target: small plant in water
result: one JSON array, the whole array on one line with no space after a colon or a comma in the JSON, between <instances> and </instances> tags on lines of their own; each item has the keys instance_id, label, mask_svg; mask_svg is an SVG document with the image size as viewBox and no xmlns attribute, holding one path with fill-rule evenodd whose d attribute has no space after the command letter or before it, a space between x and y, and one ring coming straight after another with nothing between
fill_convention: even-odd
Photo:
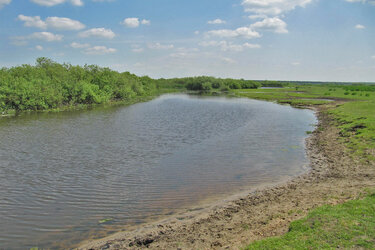
<instances>
[{"instance_id":1,"label":"small plant in water","mask_svg":"<svg viewBox=\"0 0 375 250\"><path fill-rule=\"evenodd\" d=\"M101 224L107 223L113 221L113 219L111 218L106 218L108 219L103 219L98 221L100 225Z\"/></svg>"}]
</instances>

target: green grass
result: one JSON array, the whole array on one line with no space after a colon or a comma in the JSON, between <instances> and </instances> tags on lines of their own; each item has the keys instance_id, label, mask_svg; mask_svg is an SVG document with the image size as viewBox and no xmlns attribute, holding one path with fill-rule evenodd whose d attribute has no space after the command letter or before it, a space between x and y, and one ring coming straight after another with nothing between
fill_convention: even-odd
<instances>
[{"instance_id":1,"label":"green grass","mask_svg":"<svg viewBox=\"0 0 375 250\"><path fill-rule=\"evenodd\" d=\"M375 249L375 193L361 200L356 200L335 206L324 206L314 210L305 218L291 223L288 233L280 237L271 238L255 242L246 247L245 249L326 249L347 248L356 249L360 248Z\"/></svg>"},{"instance_id":2,"label":"green grass","mask_svg":"<svg viewBox=\"0 0 375 250\"><path fill-rule=\"evenodd\" d=\"M375 139L375 100L370 101L363 101L349 102L329 111L337 120L337 125L341 130L341 139L345 141L349 149L356 155L364 159L368 158L374 160Z\"/></svg>"}]
</instances>

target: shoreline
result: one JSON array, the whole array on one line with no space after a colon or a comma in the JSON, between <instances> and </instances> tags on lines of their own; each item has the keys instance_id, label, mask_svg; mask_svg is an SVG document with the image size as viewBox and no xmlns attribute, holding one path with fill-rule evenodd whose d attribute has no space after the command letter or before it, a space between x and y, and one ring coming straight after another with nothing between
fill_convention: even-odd
<instances>
[{"instance_id":1,"label":"shoreline","mask_svg":"<svg viewBox=\"0 0 375 250\"><path fill-rule=\"evenodd\" d=\"M287 232L290 222L303 217L312 209L327 204L335 205L361 196L364 188L375 186L371 180L375 177L375 169L361 163L357 160L350 157L345 151L345 146L338 139L338 129L331 122L331 118L323 111L330 105L304 107L315 110L318 121L318 125L314 132L306 139L306 153L310 162L310 168L307 172L281 184L250 190L243 194L234 195L235 199L226 199L218 205L213 204L207 208L188 215L186 220L179 220L175 218L169 218L143 226L133 231L120 232L102 239L84 242L76 249L120 249L161 248L165 249L176 248L182 249L237 248L245 247L250 242L272 236L282 235Z\"/></svg>"}]
</instances>

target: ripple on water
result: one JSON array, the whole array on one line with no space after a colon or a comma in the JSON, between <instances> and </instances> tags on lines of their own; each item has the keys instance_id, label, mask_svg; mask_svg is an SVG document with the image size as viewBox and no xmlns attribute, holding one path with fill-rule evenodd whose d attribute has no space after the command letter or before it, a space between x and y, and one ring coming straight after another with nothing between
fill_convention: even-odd
<instances>
[{"instance_id":1,"label":"ripple on water","mask_svg":"<svg viewBox=\"0 0 375 250\"><path fill-rule=\"evenodd\" d=\"M35 114L0 120L0 216L2 220L0 227L0 245L6 249L38 247L65 248L92 235L105 236L105 232L118 230L125 225L132 225L189 208L191 204L215 196L226 195L265 183L272 183L302 172L306 160L304 149L305 131L312 130L311 125L316 122L313 112L265 102L244 99L204 98L181 95L166 95L152 101L127 107L100 108L84 112L65 112L53 114Z\"/></svg>"}]
</instances>

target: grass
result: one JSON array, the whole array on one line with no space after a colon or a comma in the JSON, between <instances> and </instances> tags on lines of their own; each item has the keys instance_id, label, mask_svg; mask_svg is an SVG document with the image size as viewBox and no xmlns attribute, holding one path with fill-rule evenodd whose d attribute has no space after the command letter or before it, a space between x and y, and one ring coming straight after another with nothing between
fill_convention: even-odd
<instances>
[{"instance_id":1,"label":"grass","mask_svg":"<svg viewBox=\"0 0 375 250\"><path fill-rule=\"evenodd\" d=\"M361 101L349 102L329 111L336 119L336 125L341 129L340 136L341 134L341 139L345 141L349 149L354 154L363 159L369 159L374 160L375 150L375 99L370 101Z\"/></svg>"},{"instance_id":2,"label":"grass","mask_svg":"<svg viewBox=\"0 0 375 250\"><path fill-rule=\"evenodd\" d=\"M291 223L288 233L280 237L271 238L255 242L246 247L245 249L334 249L340 248L351 249L365 248L368 249L375 249L375 193L361 200L355 200L336 206L324 206L314 210L305 218Z\"/></svg>"}]
</instances>

